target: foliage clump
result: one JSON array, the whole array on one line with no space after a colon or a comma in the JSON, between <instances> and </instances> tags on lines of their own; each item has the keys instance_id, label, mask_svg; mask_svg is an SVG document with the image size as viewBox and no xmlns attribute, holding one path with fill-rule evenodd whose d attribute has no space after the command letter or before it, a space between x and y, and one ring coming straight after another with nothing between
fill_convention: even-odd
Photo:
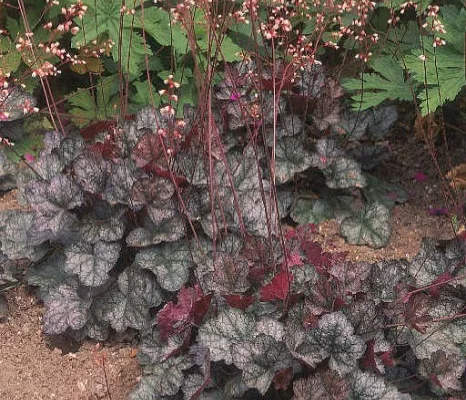
<instances>
[{"instance_id":1,"label":"foliage clump","mask_svg":"<svg viewBox=\"0 0 466 400\"><path fill-rule=\"evenodd\" d=\"M186 107L186 119L178 120L172 114L148 108L137 114L135 119L111 127L86 140L72 133L65 137L54 131L47 133L41 153L30 167L34 172L22 188L29 209L2 212L0 237L3 252L11 259L28 258L34 262L27 270L28 283L37 287L46 306L44 332L105 340L112 331L139 330L141 341L139 356L144 376L130 399L172 398L182 393L187 398L245 398L255 391L255 396L267 396L275 391L293 391L296 399L323 393L345 393L346 398L358 397L411 399L410 394L398 392L398 374L414 374L413 380L429 382L432 391L453 394L462 390L458 374L464 370L464 322L458 317L464 312L463 287L465 245L459 238L442 250L434 241L426 241L415 259L374 263L346 261L344 254L326 254L314 240L311 224L284 231L271 221L273 206L280 217L297 212L287 185L313 167L330 189L365 188L372 178L357 169L348 177L344 176L349 164L360 166L340 148L335 137L315 140L315 150L309 150L298 118L292 123L301 128L290 135L285 124L278 129L276 166L278 185L277 202L266 202L273 174L260 160L271 156L266 130L264 151L244 140L255 123L253 119L242 128L226 129L218 134L224 146L213 147L217 154L207 166L195 115ZM388 209L380 203L373 203L341 222L344 234L380 246L387 219L380 219L377 208ZM409 350L416 361L402 366L398 361ZM431 356L452 361L433 370ZM283 155L277 150L284 139ZM448 325L437 322L449 317Z\"/></svg>"}]
</instances>

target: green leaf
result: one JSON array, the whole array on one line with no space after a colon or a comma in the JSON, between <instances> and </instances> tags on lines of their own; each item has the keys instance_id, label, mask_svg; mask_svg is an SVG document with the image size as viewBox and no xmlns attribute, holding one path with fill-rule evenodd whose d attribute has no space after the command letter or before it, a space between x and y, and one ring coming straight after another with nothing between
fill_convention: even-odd
<instances>
[{"instance_id":1,"label":"green leaf","mask_svg":"<svg viewBox=\"0 0 466 400\"><path fill-rule=\"evenodd\" d=\"M384 205L377 203L371 203L365 207L359 215L349 217L342 221L340 228L342 234L350 244L364 245L368 245L374 248L379 248L385 246L388 242L391 232L391 228L389 223L390 215L389 209Z\"/></svg>"},{"instance_id":2,"label":"green leaf","mask_svg":"<svg viewBox=\"0 0 466 400\"><path fill-rule=\"evenodd\" d=\"M219 313L217 317L211 319L202 325L199 329L198 342L209 348L212 361L219 361L223 360L227 364L233 363L233 356L235 345L249 341L256 325L254 317L235 308L227 308Z\"/></svg>"},{"instance_id":3,"label":"green leaf","mask_svg":"<svg viewBox=\"0 0 466 400\"><path fill-rule=\"evenodd\" d=\"M460 53L452 46L447 45L438 47L433 47L433 40L427 37L424 41L424 50L412 50L412 54L405 57L405 63L408 70L415 80L420 84L421 88L418 96L421 101L421 109L423 116L435 111L438 107L443 105L447 100L454 100L463 87L466 85L464 50Z\"/></svg>"},{"instance_id":4,"label":"green leaf","mask_svg":"<svg viewBox=\"0 0 466 400\"><path fill-rule=\"evenodd\" d=\"M343 88L352 93L356 92L358 93L351 96L352 101L353 99L352 110L364 110L378 105L387 100L404 100L408 101L412 100L412 94L409 84L405 79L404 72L395 59L390 56L378 56L373 58L369 65L374 71L374 73L363 74L361 79L350 78L342 81Z\"/></svg>"},{"instance_id":5,"label":"green leaf","mask_svg":"<svg viewBox=\"0 0 466 400\"><path fill-rule=\"evenodd\" d=\"M13 73L17 71L21 63L21 53L17 50L9 37L5 36L0 36L0 56L2 73L4 74Z\"/></svg>"},{"instance_id":6,"label":"green leaf","mask_svg":"<svg viewBox=\"0 0 466 400\"><path fill-rule=\"evenodd\" d=\"M118 106L120 101L118 94L119 89L118 76L114 75L107 77L103 77L96 85L95 90L89 89L80 89L76 92L72 93L67 101L73 106L70 111L73 121L80 127L86 125L90 122L94 122L98 120L107 120L118 114L119 110Z\"/></svg>"},{"instance_id":7,"label":"green leaf","mask_svg":"<svg viewBox=\"0 0 466 400\"><path fill-rule=\"evenodd\" d=\"M146 80L142 81L136 81L132 83L135 89L135 93L131 96L130 101L130 105L134 106L133 110L134 112L138 111L149 104L153 105L155 107L159 107L160 103L160 96L156 88L151 82Z\"/></svg>"},{"instance_id":8,"label":"green leaf","mask_svg":"<svg viewBox=\"0 0 466 400\"><path fill-rule=\"evenodd\" d=\"M464 54L465 46L465 41L464 36L466 32L466 9L464 6L459 8L454 5L445 4L441 8L440 15L441 13L441 21L445 28L446 33L439 33L439 36L445 39L447 43L447 46L453 46L456 51L460 54Z\"/></svg>"},{"instance_id":9,"label":"green leaf","mask_svg":"<svg viewBox=\"0 0 466 400\"><path fill-rule=\"evenodd\" d=\"M151 55L152 53L147 44L144 44L141 34L132 29L135 22L132 15L124 15L122 24L120 11L121 3L115 0L102 0L95 3L89 2L87 11L82 20L76 17L73 21L81 27L80 31L72 39L72 46L78 48L92 41L101 37L104 33L108 34L109 39L116 43L112 49L112 56L114 61L121 64L123 71L128 72L130 75L138 77L141 72L141 64L143 63L145 55Z\"/></svg>"},{"instance_id":10,"label":"green leaf","mask_svg":"<svg viewBox=\"0 0 466 400\"><path fill-rule=\"evenodd\" d=\"M160 7L145 7L144 11L140 10L137 11L134 20L127 18L125 20L125 27L130 28L130 27L143 29L159 43L163 46L171 46L180 54L186 54L189 50L187 42L186 34L181 26L171 23L171 18L169 13Z\"/></svg>"}]
</instances>

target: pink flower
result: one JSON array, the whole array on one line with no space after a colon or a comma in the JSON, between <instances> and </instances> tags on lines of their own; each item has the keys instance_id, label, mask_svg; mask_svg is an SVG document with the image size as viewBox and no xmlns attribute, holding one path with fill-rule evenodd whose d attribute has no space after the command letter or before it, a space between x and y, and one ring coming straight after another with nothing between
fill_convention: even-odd
<instances>
[{"instance_id":1,"label":"pink flower","mask_svg":"<svg viewBox=\"0 0 466 400\"><path fill-rule=\"evenodd\" d=\"M239 93L233 92L232 92L229 99L233 101L238 101L240 99L241 95Z\"/></svg>"},{"instance_id":2,"label":"pink flower","mask_svg":"<svg viewBox=\"0 0 466 400\"><path fill-rule=\"evenodd\" d=\"M414 179L418 182L424 182L428 180L427 174L426 176L422 171L421 171L414 173Z\"/></svg>"},{"instance_id":3,"label":"pink flower","mask_svg":"<svg viewBox=\"0 0 466 400\"><path fill-rule=\"evenodd\" d=\"M25 153L27 154L24 154L24 157L27 162L33 162L35 160L35 156L29 153Z\"/></svg>"}]
</instances>

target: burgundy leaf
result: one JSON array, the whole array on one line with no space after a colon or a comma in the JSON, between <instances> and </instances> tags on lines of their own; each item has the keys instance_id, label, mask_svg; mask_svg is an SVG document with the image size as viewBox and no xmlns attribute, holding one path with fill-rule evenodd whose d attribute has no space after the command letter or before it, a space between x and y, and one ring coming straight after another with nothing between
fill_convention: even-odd
<instances>
[{"instance_id":1,"label":"burgundy leaf","mask_svg":"<svg viewBox=\"0 0 466 400\"><path fill-rule=\"evenodd\" d=\"M438 299L440 294L440 291L445 287L444 283L446 283L452 279L453 279L453 277L451 273L447 271L438 276L432 283L430 287L428 288L429 292L429 293L433 298Z\"/></svg>"},{"instance_id":2,"label":"burgundy leaf","mask_svg":"<svg viewBox=\"0 0 466 400\"><path fill-rule=\"evenodd\" d=\"M392 355L392 350L388 350L390 351L383 352L380 356L380 358L382 362L385 366L393 367L395 366L395 362Z\"/></svg>"},{"instance_id":3,"label":"burgundy leaf","mask_svg":"<svg viewBox=\"0 0 466 400\"><path fill-rule=\"evenodd\" d=\"M365 353L361 359L359 360L360 364L363 369L370 370L376 372L380 372L377 367L376 356L374 350L375 341L373 340L369 340L371 341L366 342L366 349Z\"/></svg>"},{"instance_id":4,"label":"burgundy leaf","mask_svg":"<svg viewBox=\"0 0 466 400\"><path fill-rule=\"evenodd\" d=\"M228 304L232 307L240 309L244 311L247 308L253 303L255 299L253 296L231 295L223 295L223 296Z\"/></svg>"},{"instance_id":5,"label":"burgundy leaf","mask_svg":"<svg viewBox=\"0 0 466 400\"><path fill-rule=\"evenodd\" d=\"M177 303L169 302L159 311L156 318L158 326L159 326L162 340L166 340L173 332L180 332L191 324L194 318L193 314L193 310L197 301L202 298L202 291L198 284L194 287L186 288L182 287L178 295Z\"/></svg>"},{"instance_id":6,"label":"burgundy leaf","mask_svg":"<svg viewBox=\"0 0 466 400\"><path fill-rule=\"evenodd\" d=\"M273 380L274 386L276 390L287 390L288 387L293 377L293 369L294 368L290 367L289 368L283 369L280 370L275 373Z\"/></svg>"},{"instance_id":7,"label":"burgundy leaf","mask_svg":"<svg viewBox=\"0 0 466 400\"><path fill-rule=\"evenodd\" d=\"M204 316L205 316L210 307L212 296L213 298L213 293L211 293L207 295L202 297L195 302L191 313L195 325L200 325ZM196 287L200 287L197 284Z\"/></svg>"},{"instance_id":8,"label":"burgundy leaf","mask_svg":"<svg viewBox=\"0 0 466 400\"><path fill-rule=\"evenodd\" d=\"M407 325L422 333L425 333L427 326L431 323L432 317L428 314L432 306L432 298L425 294L421 293L417 293L411 296L405 308L404 317Z\"/></svg>"},{"instance_id":9,"label":"burgundy leaf","mask_svg":"<svg viewBox=\"0 0 466 400\"><path fill-rule=\"evenodd\" d=\"M278 274L277 273L270 283L260 289L260 297L261 301L272 301L279 300L283 301L287 298L290 288L291 283L293 279L293 275L285 270L281 270Z\"/></svg>"},{"instance_id":10,"label":"burgundy leaf","mask_svg":"<svg viewBox=\"0 0 466 400\"><path fill-rule=\"evenodd\" d=\"M152 133L147 133L142 136L137 144L134 148L132 153L132 157L135 162L137 167L141 168L145 167L149 165L161 166L165 166L165 159L163 145L162 140L160 136Z\"/></svg>"},{"instance_id":11,"label":"burgundy leaf","mask_svg":"<svg viewBox=\"0 0 466 400\"><path fill-rule=\"evenodd\" d=\"M114 130L116 126L116 122L112 120L105 121L99 121L88 126L80 130L81 135L84 140L91 141L95 139L98 134L109 131Z\"/></svg>"}]
</instances>

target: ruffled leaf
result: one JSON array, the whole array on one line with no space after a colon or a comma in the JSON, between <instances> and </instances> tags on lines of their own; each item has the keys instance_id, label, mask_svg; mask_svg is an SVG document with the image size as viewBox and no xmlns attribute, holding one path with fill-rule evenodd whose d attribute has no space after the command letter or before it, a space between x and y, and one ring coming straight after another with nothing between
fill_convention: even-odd
<instances>
[{"instance_id":1,"label":"ruffled leaf","mask_svg":"<svg viewBox=\"0 0 466 400\"><path fill-rule=\"evenodd\" d=\"M136 254L135 263L142 268L152 271L156 276L158 282L163 289L170 291L175 291L180 290L183 285L188 281L189 274L189 270L192 265L190 249L187 242L179 241L180 242L166 243L143 249Z\"/></svg>"},{"instance_id":2,"label":"ruffled leaf","mask_svg":"<svg viewBox=\"0 0 466 400\"><path fill-rule=\"evenodd\" d=\"M292 364L292 358L290 353L283 342L278 342L270 336L261 334L253 339L253 341L241 343L234 346L233 359L234 364L243 371L242 374L243 380L249 388L255 388L263 395L268 389L276 372L282 369L289 368Z\"/></svg>"},{"instance_id":3,"label":"ruffled leaf","mask_svg":"<svg viewBox=\"0 0 466 400\"><path fill-rule=\"evenodd\" d=\"M154 278L150 272L142 270L135 266L133 266L121 273L118 279L118 286L107 292L103 296L98 299L97 307L99 308L97 312L101 319L109 322L116 331L122 332L129 327L136 329L142 329L148 321L149 315L149 308L157 306L161 303L162 297L160 290Z\"/></svg>"},{"instance_id":4,"label":"ruffled leaf","mask_svg":"<svg viewBox=\"0 0 466 400\"><path fill-rule=\"evenodd\" d=\"M104 284L109 278L108 273L115 265L119 258L121 247L120 243L110 243L98 241L93 245L82 241L71 245L65 249L66 260L65 269L67 272L77 274L83 285L90 286L99 286Z\"/></svg>"},{"instance_id":5,"label":"ruffled leaf","mask_svg":"<svg viewBox=\"0 0 466 400\"><path fill-rule=\"evenodd\" d=\"M365 207L363 211L357 216L349 217L342 221L340 229L342 234L350 244L364 245L368 245L375 248L379 248L384 246L387 244L391 234L391 228L389 223L390 215L388 208L381 204L377 203L372 203Z\"/></svg>"},{"instance_id":6,"label":"ruffled leaf","mask_svg":"<svg viewBox=\"0 0 466 400\"><path fill-rule=\"evenodd\" d=\"M233 353L236 345L242 342L247 342L254 331L255 325L255 321L252 316L237 309L227 308L218 314L218 316L209 320L199 328L198 342L210 349L212 361L219 361L224 360L227 365L233 363Z\"/></svg>"},{"instance_id":7,"label":"ruffled leaf","mask_svg":"<svg viewBox=\"0 0 466 400\"><path fill-rule=\"evenodd\" d=\"M59 334L65 332L68 327L75 330L82 328L86 324L88 317L88 311L90 306L90 302L82 300L78 295L75 288L67 284L63 284L55 288L52 288L44 299L47 309L43 317L44 329L45 334Z\"/></svg>"}]
</instances>

